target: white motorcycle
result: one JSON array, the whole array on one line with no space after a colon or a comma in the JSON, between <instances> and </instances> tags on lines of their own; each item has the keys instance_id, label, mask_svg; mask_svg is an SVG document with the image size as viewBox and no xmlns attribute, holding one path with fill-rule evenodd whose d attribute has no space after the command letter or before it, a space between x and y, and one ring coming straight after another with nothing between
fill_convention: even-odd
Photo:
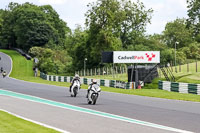
<instances>
[{"instance_id":1,"label":"white motorcycle","mask_svg":"<svg viewBox=\"0 0 200 133\"><path fill-rule=\"evenodd\" d=\"M92 85L91 89L89 91L87 101L88 99L88 104L94 104L92 105L96 104L96 102L100 93L101 89L97 84L93 84L95 85ZM89 85L88 90L90 87Z\"/></svg>"},{"instance_id":2,"label":"white motorcycle","mask_svg":"<svg viewBox=\"0 0 200 133\"><path fill-rule=\"evenodd\" d=\"M78 93L80 89L80 82L77 80L75 80L71 88L71 97L76 97L76 96Z\"/></svg>"}]
</instances>

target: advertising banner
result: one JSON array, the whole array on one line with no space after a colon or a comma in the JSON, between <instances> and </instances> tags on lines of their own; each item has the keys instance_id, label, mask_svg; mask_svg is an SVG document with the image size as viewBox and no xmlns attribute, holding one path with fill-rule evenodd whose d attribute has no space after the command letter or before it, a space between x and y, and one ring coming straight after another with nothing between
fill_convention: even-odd
<instances>
[{"instance_id":1,"label":"advertising banner","mask_svg":"<svg viewBox=\"0 0 200 133\"><path fill-rule=\"evenodd\" d=\"M160 51L114 51L113 54L113 63L160 63Z\"/></svg>"}]
</instances>

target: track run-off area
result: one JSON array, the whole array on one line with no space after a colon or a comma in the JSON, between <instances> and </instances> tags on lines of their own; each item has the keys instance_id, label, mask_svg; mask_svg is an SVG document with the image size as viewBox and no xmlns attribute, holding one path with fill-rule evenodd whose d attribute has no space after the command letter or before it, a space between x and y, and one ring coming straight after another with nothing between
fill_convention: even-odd
<instances>
[{"instance_id":1,"label":"track run-off area","mask_svg":"<svg viewBox=\"0 0 200 133\"><path fill-rule=\"evenodd\" d=\"M148 132L152 133L183 132L200 132L200 103L196 102L192 102L148 97L121 94L106 92L101 92L101 93L96 105L87 105L86 90L82 89L80 91L76 98L70 96L69 89L66 87L61 87L49 85L28 82L11 78L9 77L3 78L0 75L0 109L7 111L27 119L58 129L62 132L66 131L67 132L77 133L92 132L98 133L107 132L119 133L124 132L128 133L137 132L144 133ZM0 65L4 67L8 73L12 70L12 61L7 55L0 53L1 58Z\"/></svg>"}]
</instances>

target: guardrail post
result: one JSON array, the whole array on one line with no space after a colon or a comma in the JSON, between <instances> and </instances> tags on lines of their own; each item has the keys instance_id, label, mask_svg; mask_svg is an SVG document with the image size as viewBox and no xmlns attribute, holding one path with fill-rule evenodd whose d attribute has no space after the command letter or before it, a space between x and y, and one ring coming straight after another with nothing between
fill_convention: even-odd
<instances>
[{"instance_id":1,"label":"guardrail post","mask_svg":"<svg viewBox=\"0 0 200 133\"><path fill-rule=\"evenodd\" d=\"M196 73L198 71L197 68L198 64L197 66L197 59L196 62Z\"/></svg>"}]
</instances>

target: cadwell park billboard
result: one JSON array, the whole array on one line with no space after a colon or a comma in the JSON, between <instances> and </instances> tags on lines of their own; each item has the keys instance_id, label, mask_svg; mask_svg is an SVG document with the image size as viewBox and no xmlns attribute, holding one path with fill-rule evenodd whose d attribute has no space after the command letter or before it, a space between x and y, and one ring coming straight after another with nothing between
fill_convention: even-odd
<instances>
[{"instance_id":1,"label":"cadwell park billboard","mask_svg":"<svg viewBox=\"0 0 200 133\"><path fill-rule=\"evenodd\" d=\"M113 63L160 63L160 51L113 51Z\"/></svg>"}]
</instances>

